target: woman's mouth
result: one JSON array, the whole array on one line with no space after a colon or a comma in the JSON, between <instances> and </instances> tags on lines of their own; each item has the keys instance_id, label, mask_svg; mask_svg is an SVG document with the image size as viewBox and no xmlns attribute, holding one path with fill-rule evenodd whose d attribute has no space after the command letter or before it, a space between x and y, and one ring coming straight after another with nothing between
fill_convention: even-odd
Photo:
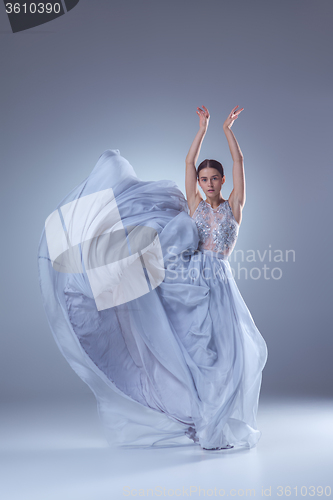
<instances>
[{"instance_id":1,"label":"woman's mouth","mask_svg":"<svg viewBox=\"0 0 333 500\"><path fill-rule=\"evenodd\" d=\"M208 190L208 192L214 192L214 190L210 189L212 190Z\"/></svg>"}]
</instances>

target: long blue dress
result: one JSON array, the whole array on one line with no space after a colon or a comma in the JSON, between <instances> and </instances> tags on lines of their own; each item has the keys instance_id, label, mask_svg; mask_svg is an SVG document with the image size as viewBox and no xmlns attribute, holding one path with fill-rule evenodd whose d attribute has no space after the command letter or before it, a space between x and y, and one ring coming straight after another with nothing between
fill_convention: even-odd
<instances>
[{"instance_id":1,"label":"long blue dress","mask_svg":"<svg viewBox=\"0 0 333 500\"><path fill-rule=\"evenodd\" d=\"M231 446L252 448L258 441L262 433L257 429L256 420L262 374L267 358L267 347L235 283L228 259L236 242L239 228L227 199L215 210L203 199L191 218L184 194L172 180L140 181L128 161L120 155L119 150L106 150L100 157L90 175L61 201L54 212L47 217L38 250L38 271L43 303L51 331L60 350L73 369L94 393L106 438L110 446L148 447L189 445L210 448Z\"/></svg>"}]
</instances>

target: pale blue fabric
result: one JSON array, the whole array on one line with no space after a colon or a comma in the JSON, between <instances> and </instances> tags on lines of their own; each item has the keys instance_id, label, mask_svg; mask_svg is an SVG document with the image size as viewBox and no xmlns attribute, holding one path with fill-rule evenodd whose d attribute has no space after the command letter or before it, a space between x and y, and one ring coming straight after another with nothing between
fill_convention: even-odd
<instances>
[{"instance_id":1,"label":"pale blue fabric","mask_svg":"<svg viewBox=\"0 0 333 500\"><path fill-rule=\"evenodd\" d=\"M159 446L200 445L207 448L229 445L251 447L255 445L261 436L256 420L262 373L267 357L267 345L258 330L233 278L228 260L224 255L198 250L199 237L195 221L190 217L186 199L176 184L169 180L144 182L138 179L133 168L118 150L107 150L102 154L90 175L64 198L51 218L57 222L49 226L48 237L43 229L38 251L39 277L44 306L51 330L59 348L73 369L88 385L95 395L109 445L132 446ZM155 235L162 251L165 276L158 286L153 288L148 265L144 269L149 290L133 300L99 310L88 276L89 266L103 269L103 258L109 263L126 255L130 231L139 227L152 228L147 241ZM89 242L71 246L56 260L50 243L57 245L63 237L63 249L73 235L63 215L74 200L81 200L91 204L79 218ZM125 232L124 239L120 241L121 231L111 233L108 206L96 213L96 202L94 196L111 188ZM111 238L99 253L96 241L112 234ZM150 272L161 272L161 266L154 260ZM126 269L122 268L117 279L120 284ZM93 220L87 220L93 212Z\"/></svg>"}]
</instances>

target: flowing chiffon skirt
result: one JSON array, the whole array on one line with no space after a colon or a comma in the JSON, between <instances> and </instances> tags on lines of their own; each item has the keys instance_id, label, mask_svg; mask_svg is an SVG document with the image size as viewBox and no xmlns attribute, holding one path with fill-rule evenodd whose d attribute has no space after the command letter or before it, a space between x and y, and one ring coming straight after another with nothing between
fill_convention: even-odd
<instances>
[{"instance_id":1,"label":"flowing chiffon skirt","mask_svg":"<svg viewBox=\"0 0 333 500\"><path fill-rule=\"evenodd\" d=\"M231 445L238 447L253 447L258 441L262 433L257 429L256 420L262 374L267 358L267 347L235 283L228 260L208 251L198 251L198 231L183 194L173 180L141 181L128 161L120 155L119 150L107 150L101 156L89 177L68 194L46 220L38 250L38 271L43 303L51 331L60 350L72 368L94 393L106 438L110 446L166 446L195 445L210 448Z\"/></svg>"}]
</instances>

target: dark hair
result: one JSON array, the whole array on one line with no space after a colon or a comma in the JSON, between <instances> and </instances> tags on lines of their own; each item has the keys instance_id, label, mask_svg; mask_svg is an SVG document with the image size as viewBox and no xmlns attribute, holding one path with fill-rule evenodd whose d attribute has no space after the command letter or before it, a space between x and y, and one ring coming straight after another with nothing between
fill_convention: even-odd
<instances>
[{"instance_id":1,"label":"dark hair","mask_svg":"<svg viewBox=\"0 0 333 500\"><path fill-rule=\"evenodd\" d=\"M199 179L199 172L203 169L208 167L217 169L223 178L224 174L224 169L221 163L215 160L211 159L206 159L200 163L197 169L197 179Z\"/></svg>"}]
</instances>

